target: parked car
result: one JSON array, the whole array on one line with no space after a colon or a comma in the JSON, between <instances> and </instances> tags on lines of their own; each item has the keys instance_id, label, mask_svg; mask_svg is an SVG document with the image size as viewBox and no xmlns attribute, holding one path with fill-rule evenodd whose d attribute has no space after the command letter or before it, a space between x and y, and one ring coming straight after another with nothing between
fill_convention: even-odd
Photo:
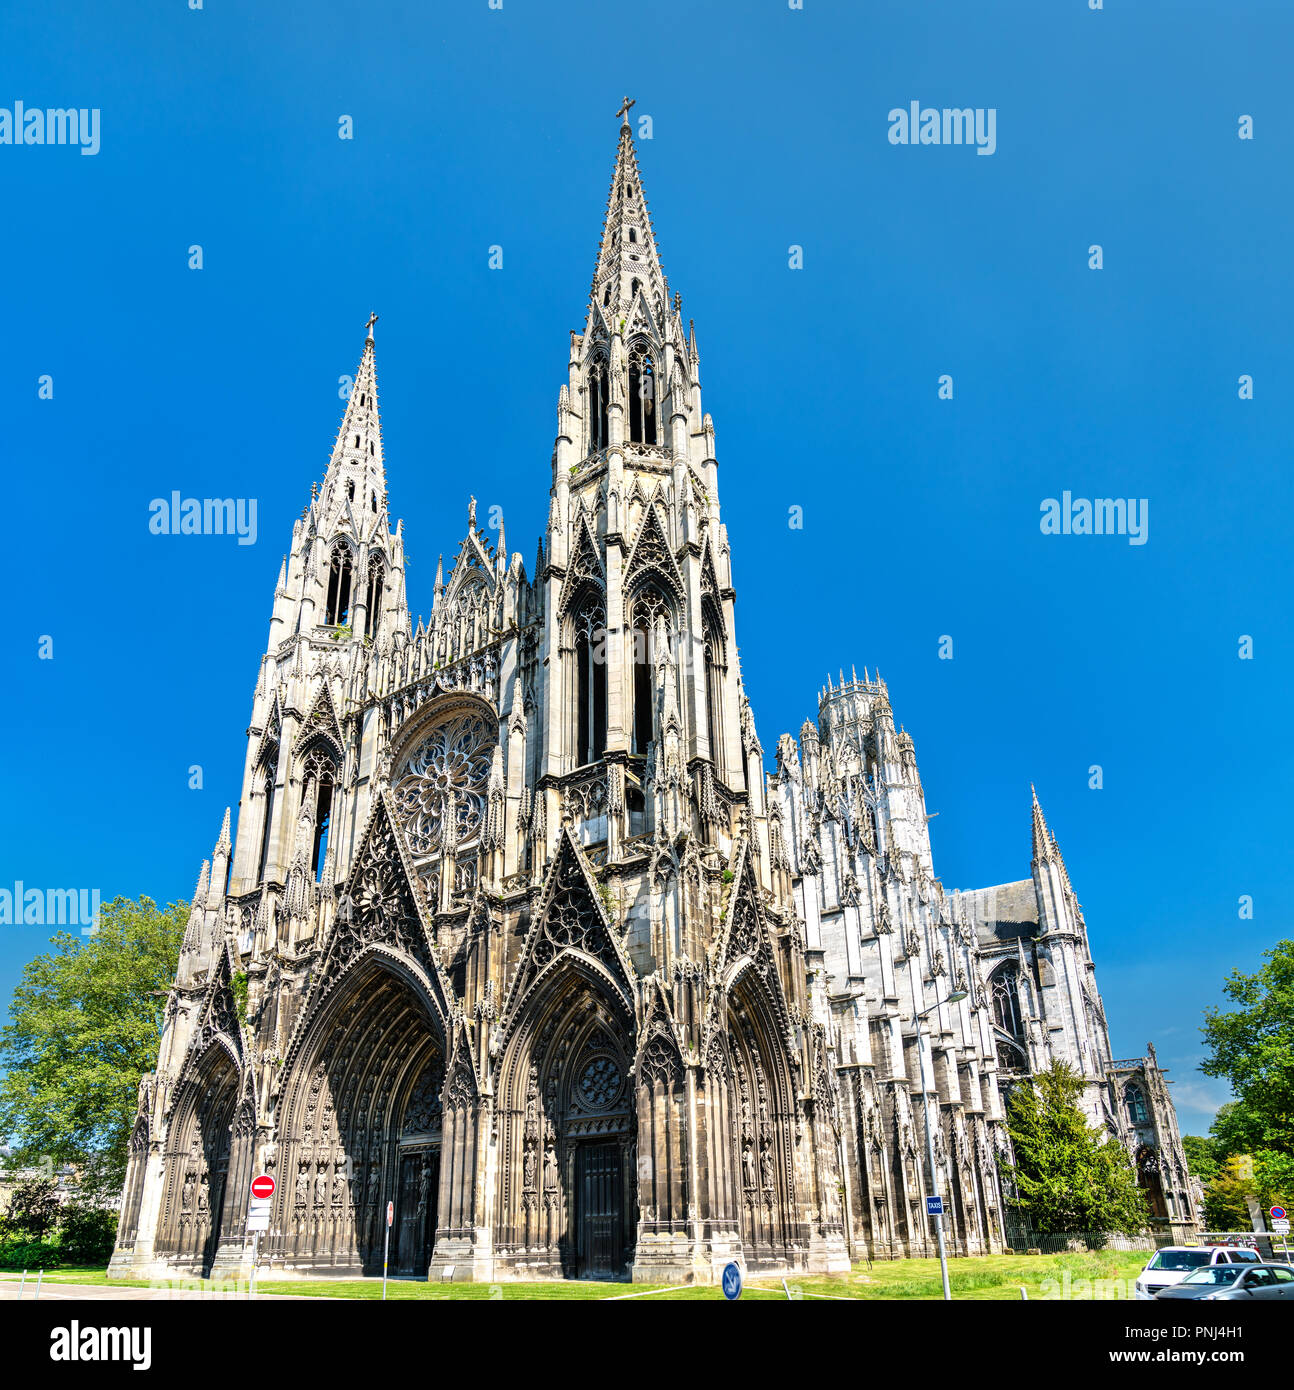
<instances>
[{"instance_id":1,"label":"parked car","mask_svg":"<svg viewBox=\"0 0 1294 1390\"><path fill-rule=\"evenodd\" d=\"M1198 1247L1166 1247L1156 1251L1139 1274L1135 1283L1134 1298L1141 1300L1151 1300L1163 1289L1181 1282L1194 1271L1218 1266L1233 1268L1238 1265L1254 1265L1260 1258L1256 1250L1241 1246L1202 1246Z\"/></svg>"},{"instance_id":2,"label":"parked car","mask_svg":"<svg viewBox=\"0 0 1294 1390\"><path fill-rule=\"evenodd\" d=\"M1201 1299L1247 1301L1251 1299L1294 1301L1294 1268L1286 1264L1250 1264L1240 1265L1228 1263L1202 1267L1189 1273L1184 1279L1161 1290L1156 1296L1157 1300Z\"/></svg>"}]
</instances>

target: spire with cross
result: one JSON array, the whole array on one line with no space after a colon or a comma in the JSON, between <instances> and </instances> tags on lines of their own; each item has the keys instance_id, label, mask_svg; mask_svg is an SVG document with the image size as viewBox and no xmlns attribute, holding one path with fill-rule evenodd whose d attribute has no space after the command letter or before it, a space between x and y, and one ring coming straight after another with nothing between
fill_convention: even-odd
<instances>
[{"instance_id":1,"label":"spire with cross","mask_svg":"<svg viewBox=\"0 0 1294 1390\"><path fill-rule=\"evenodd\" d=\"M636 101L625 95L616 114L621 118L616 161L594 277L592 292L605 318L613 319L630 308L641 289L649 304L656 304L662 312L667 310L670 302L638 167L633 133L628 114Z\"/></svg>"}]
</instances>

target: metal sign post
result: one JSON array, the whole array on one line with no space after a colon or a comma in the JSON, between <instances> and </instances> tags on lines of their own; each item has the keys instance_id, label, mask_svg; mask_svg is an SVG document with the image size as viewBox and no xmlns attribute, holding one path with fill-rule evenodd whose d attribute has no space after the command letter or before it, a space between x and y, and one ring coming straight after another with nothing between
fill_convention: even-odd
<instances>
[{"instance_id":1,"label":"metal sign post","mask_svg":"<svg viewBox=\"0 0 1294 1390\"><path fill-rule=\"evenodd\" d=\"M943 1225L943 1204L941 1196L927 1196L927 1214L934 1217L941 1270L943 1300L951 1300L951 1295ZM937 1174L930 1118L930 1095L926 1093L923 1106L928 1159L932 1182L937 1182Z\"/></svg>"},{"instance_id":2,"label":"metal sign post","mask_svg":"<svg viewBox=\"0 0 1294 1390\"><path fill-rule=\"evenodd\" d=\"M385 1300L387 1295L387 1282L390 1232L393 1221L394 1206L392 1201L388 1201L386 1215L386 1226L384 1238L383 1280L382 1293L382 1299Z\"/></svg>"},{"instance_id":3,"label":"metal sign post","mask_svg":"<svg viewBox=\"0 0 1294 1390\"><path fill-rule=\"evenodd\" d=\"M248 1287L248 1299L255 1297L255 1283L259 1254L259 1235L269 1229L271 1202L276 1186L274 1178L266 1173L255 1176L250 1185L250 1197L245 1230L253 1235L252 1259Z\"/></svg>"}]
</instances>

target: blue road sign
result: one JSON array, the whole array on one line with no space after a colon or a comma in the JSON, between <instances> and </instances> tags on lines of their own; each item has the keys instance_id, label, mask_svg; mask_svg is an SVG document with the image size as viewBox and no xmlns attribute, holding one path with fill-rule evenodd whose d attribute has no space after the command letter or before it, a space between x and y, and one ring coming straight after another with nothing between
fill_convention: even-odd
<instances>
[{"instance_id":1,"label":"blue road sign","mask_svg":"<svg viewBox=\"0 0 1294 1390\"><path fill-rule=\"evenodd\" d=\"M722 1274L722 1288L725 1298L730 1301L734 1301L741 1296L743 1284L741 1270L737 1263L731 1262L724 1267Z\"/></svg>"},{"instance_id":2,"label":"blue road sign","mask_svg":"<svg viewBox=\"0 0 1294 1390\"><path fill-rule=\"evenodd\" d=\"M1285 1219L1287 1214L1285 1208L1280 1206L1274 1206L1270 1208L1270 1215L1275 1220L1280 1220Z\"/></svg>"},{"instance_id":3,"label":"blue road sign","mask_svg":"<svg viewBox=\"0 0 1294 1390\"><path fill-rule=\"evenodd\" d=\"M927 1216L942 1216L944 1213L943 1201L941 1196L927 1196L926 1201Z\"/></svg>"}]
</instances>

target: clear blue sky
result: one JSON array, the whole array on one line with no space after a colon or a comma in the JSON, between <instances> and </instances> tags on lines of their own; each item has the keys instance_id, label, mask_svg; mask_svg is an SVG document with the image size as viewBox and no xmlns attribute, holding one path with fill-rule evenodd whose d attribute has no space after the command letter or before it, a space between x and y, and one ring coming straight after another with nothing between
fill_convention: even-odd
<instances>
[{"instance_id":1,"label":"clear blue sky","mask_svg":"<svg viewBox=\"0 0 1294 1390\"><path fill-rule=\"evenodd\" d=\"M0 881L186 898L239 786L247 720L281 555L330 449L370 308L379 311L378 362L391 506L406 522L412 606L427 611L437 556L462 538L467 492L505 509L509 543L530 561L546 515L550 453L570 327L581 326L625 91L655 126L639 152L666 271L697 325L706 405L716 423L723 509L733 544L743 668L766 750L811 714L826 671L880 665L900 720L915 737L943 883L968 888L1028 875L1030 781L1035 782L1086 911L1116 1054L1138 1054L1153 1037L1173 1075L1184 1129L1199 1130L1226 1092L1197 1073L1200 1016L1227 974L1291 931L1290 687L1291 59L1294 18L1284 0L1048 1L688 4L638 13L595 3L455 3L114 5L51 2L7 9L0 105L100 107L101 151L0 146L6 332L0 336L8 513L7 793L0 804ZM1040 535L1039 502L1063 492L1150 499L1150 542ZM258 544L148 534L148 501L171 494L258 498ZM889 144L887 112L910 103L997 109L997 153ZM0 994L5 997L47 929L0 927ZM1253 635L1255 660L1238 660L1239 635Z\"/></svg>"}]
</instances>

